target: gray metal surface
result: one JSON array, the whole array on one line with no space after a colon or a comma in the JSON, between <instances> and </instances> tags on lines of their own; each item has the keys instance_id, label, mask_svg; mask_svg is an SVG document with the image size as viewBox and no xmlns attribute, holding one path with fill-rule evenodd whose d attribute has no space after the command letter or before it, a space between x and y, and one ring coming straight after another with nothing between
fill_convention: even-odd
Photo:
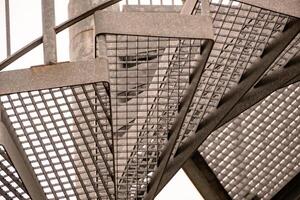
<instances>
[{"instance_id":1,"label":"gray metal surface","mask_svg":"<svg viewBox=\"0 0 300 200\"><path fill-rule=\"evenodd\" d=\"M135 35L152 37L151 36L169 37L170 38L174 37L181 38L194 38L213 39L213 31L208 24L212 24L211 18L208 16L198 16L180 15L176 13L152 13L130 12L123 13L111 12L100 11L95 13L95 22L96 30L95 28L96 35L108 33L113 34ZM115 21L112 25L111 21ZM202 27L207 27L205 29Z\"/></svg>"},{"instance_id":2,"label":"gray metal surface","mask_svg":"<svg viewBox=\"0 0 300 200\"><path fill-rule=\"evenodd\" d=\"M180 13L181 9L182 9L182 5L123 5L123 12L159 12L176 13Z\"/></svg>"},{"instance_id":3,"label":"gray metal surface","mask_svg":"<svg viewBox=\"0 0 300 200\"><path fill-rule=\"evenodd\" d=\"M26 91L47 89L51 88L75 85L93 83L103 81L109 83L108 63L107 59L103 58L98 58L93 60L87 61L70 62L58 63L54 65L49 65L35 66L28 69L15 70L3 72L0 72L0 95L7 94L16 93Z\"/></svg>"}]
</instances>

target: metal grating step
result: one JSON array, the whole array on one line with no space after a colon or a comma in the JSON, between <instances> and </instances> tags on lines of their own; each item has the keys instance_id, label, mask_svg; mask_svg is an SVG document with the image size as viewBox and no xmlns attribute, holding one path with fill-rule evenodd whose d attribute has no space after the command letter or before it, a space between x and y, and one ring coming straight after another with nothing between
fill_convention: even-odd
<instances>
[{"instance_id":1,"label":"metal grating step","mask_svg":"<svg viewBox=\"0 0 300 200\"><path fill-rule=\"evenodd\" d=\"M97 24L98 19L100 24L107 19L114 19L119 16L102 12L96 19L96 28L100 27L99 33L96 38L97 56L107 56L109 64L112 105L112 112L115 154L117 199L142 199L147 191L147 187L157 166L158 159L167 143L169 133L178 115L179 106L183 97L187 92L193 73L197 67L199 61L202 57L202 44L210 38L205 37L204 30L199 30L199 36L189 37L188 29L183 31L179 34L175 34L182 25L174 26L174 31L163 26L168 22L174 23L174 19L181 19L179 15L159 14L146 16L141 13L128 13L120 14L120 20L125 21L131 29L127 29L127 25L118 29L114 27L121 26L121 22L116 23L107 32L104 25ZM191 17L185 23L191 24L194 19L199 23L205 23L199 19ZM142 27L136 28L131 26L145 26L144 22L148 22L146 30ZM158 24L153 24L156 19ZM139 18L145 19L140 21Z\"/></svg>"},{"instance_id":2,"label":"metal grating step","mask_svg":"<svg viewBox=\"0 0 300 200\"><path fill-rule=\"evenodd\" d=\"M1 79L8 87L1 90L0 100L6 120L6 125L11 131L14 136L15 144L24 154L35 176L40 184L47 199L114 199L114 164L111 110L109 93L109 84L107 80L107 63L104 59L71 63L63 63L1 73ZM94 73L101 70L101 74ZM7 79L14 81L5 81Z\"/></svg>"}]
</instances>

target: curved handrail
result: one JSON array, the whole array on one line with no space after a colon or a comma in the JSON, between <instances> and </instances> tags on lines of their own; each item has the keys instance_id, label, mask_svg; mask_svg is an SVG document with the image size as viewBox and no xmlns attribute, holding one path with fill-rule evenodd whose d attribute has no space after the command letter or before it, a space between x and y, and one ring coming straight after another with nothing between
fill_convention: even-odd
<instances>
[{"instance_id":1,"label":"curved handrail","mask_svg":"<svg viewBox=\"0 0 300 200\"><path fill-rule=\"evenodd\" d=\"M94 14L95 11L104 9L112 5L121 1L122 0L109 0L105 2L100 4L89 10L81 14L62 23L54 27L55 32L56 34L60 32L82 20ZM3 60L0 64L0 71L2 70L16 60L30 51L39 45L43 43L43 37L41 36L36 39L25 46L10 56Z\"/></svg>"}]
</instances>

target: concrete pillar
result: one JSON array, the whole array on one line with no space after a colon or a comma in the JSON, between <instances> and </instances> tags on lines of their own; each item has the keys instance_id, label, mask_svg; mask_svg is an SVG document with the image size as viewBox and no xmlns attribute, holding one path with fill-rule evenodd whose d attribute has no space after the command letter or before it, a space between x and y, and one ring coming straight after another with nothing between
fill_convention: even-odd
<instances>
[{"instance_id":1,"label":"concrete pillar","mask_svg":"<svg viewBox=\"0 0 300 200\"><path fill-rule=\"evenodd\" d=\"M70 38L70 60L72 61L85 60L94 58L95 54L94 53L95 49L94 44L95 44L94 39L94 21L92 16L78 23L71 27L69 32ZM91 8L96 6L105 1L106 0L70 0L69 5L69 17L73 17L82 13ZM116 11L120 10L119 9L119 5L117 4L104 10Z\"/></svg>"}]
</instances>

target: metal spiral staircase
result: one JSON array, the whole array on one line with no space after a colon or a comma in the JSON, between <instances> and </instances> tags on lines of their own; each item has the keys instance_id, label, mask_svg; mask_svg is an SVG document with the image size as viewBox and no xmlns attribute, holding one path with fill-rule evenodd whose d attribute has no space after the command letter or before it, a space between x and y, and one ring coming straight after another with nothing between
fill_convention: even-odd
<instances>
[{"instance_id":1,"label":"metal spiral staircase","mask_svg":"<svg viewBox=\"0 0 300 200\"><path fill-rule=\"evenodd\" d=\"M173 4L166 6L161 2L156 5L153 0L145 5L140 0L135 6L126 1L122 12L112 12L103 10L116 3L120 0L109 0L57 26L54 25L54 3L50 1L42 1L43 13L43 35L10 56L10 42L7 43L8 57L0 63L1 70L37 46L43 43L45 65L18 70L0 72L0 103L1 112L0 135L0 196L6 199L138 199L153 200L181 167L204 198L217 200L230 199L300 199L300 84L300 2L296 0L283 1L239 0L186 0L181 7ZM56 57L56 46L55 35L92 15L94 16L94 60L58 63Z\"/></svg>"}]
</instances>

